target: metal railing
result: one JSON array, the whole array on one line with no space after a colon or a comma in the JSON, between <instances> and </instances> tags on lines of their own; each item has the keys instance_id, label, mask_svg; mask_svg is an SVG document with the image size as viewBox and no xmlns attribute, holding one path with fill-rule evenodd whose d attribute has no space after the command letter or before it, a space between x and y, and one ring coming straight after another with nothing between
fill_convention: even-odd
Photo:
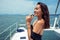
<instances>
[{"instance_id":1,"label":"metal railing","mask_svg":"<svg viewBox=\"0 0 60 40\"><path fill-rule=\"evenodd\" d=\"M6 32L7 35L7 30L9 32L9 35L6 36L6 38L4 38L4 40L7 40L9 36L11 40L11 36L12 36L12 34L14 31L16 32L18 25L16 21L14 24L11 25L10 26L0 33L0 36L3 35ZM13 30L11 29L14 26ZM0 39L1 39L1 36ZM15 25L15 26L14 25ZM8 30L9 30L9 31ZM5 35L4 35L5 36Z\"/></svg>"}]
</instances>

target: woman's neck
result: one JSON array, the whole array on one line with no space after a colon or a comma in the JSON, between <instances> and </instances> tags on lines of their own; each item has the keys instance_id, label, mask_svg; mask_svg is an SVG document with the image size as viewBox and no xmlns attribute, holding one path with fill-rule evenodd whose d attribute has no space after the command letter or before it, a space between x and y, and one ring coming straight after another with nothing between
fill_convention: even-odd
<instances>
[{"instance_id":1,"label":"woman's neck","mask_svg":"<svg viewBox=\"0 0 60 40\"><path fill-rule=\"evenodd\" d=\"M38 20L41 20L43 18L40 16L38 16Z\"/></svg>"}]
</instances>

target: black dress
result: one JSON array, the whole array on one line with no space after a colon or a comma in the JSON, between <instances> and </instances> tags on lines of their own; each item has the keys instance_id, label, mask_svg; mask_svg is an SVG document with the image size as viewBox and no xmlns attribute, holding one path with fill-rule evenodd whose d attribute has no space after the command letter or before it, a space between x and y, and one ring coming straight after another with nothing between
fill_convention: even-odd
<instances>
[{"instance_id":1,"label":"black dress","mask_svg":"<svg viewBox=\"0 0 60 40\"><path fill-rule=\"evenodd\" d=\"M31 25L31 38L34 40L41 40L42 35L36 34L36 33L32 31L33 30L33 26Z\"/></svg>"}]
</instances>

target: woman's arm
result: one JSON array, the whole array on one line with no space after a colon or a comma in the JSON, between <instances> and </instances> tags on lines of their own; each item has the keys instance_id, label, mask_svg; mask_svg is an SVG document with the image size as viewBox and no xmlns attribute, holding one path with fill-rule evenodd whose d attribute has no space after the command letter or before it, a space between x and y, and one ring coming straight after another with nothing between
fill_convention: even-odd
<instances>
[{"instance_id":1,"label":"woman's arm","mask_svg":"<svg viewBox=\"0 0 60 40\"><path fill-rule=\"evenodd\" d=\"M31 39L31 25L30 24L33 18L33 16L26 16L26 22L27 28L28 36L29 40Z\"/></svg>"},{"instance_id":2,"label":"woman's arm","mask_svg":"<svg viewBox=\"0 0 60 40\"><path fill-rule=\"evenodd\" d=\"M30 40L31 34L31 27L29 22L25 23L27 24L27 26L28 38Z\"/></svg>"}]
</instances>

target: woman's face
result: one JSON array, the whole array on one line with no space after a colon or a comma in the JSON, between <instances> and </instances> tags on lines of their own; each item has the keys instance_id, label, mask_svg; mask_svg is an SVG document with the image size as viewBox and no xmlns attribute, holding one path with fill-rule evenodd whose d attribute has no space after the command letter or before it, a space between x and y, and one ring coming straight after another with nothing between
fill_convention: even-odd
<instances>
[{"instance_id":1,"label":"woman's face","mask_svg":"<svg viewBox=\"0 0 60 40\"><path fill-rule=\"evenodd\" d=\"M34 15L37 16L41 16L42 14L41 6L40 5L36 5L36 6L34 10Z\"/></svg>"}]
</instances>

